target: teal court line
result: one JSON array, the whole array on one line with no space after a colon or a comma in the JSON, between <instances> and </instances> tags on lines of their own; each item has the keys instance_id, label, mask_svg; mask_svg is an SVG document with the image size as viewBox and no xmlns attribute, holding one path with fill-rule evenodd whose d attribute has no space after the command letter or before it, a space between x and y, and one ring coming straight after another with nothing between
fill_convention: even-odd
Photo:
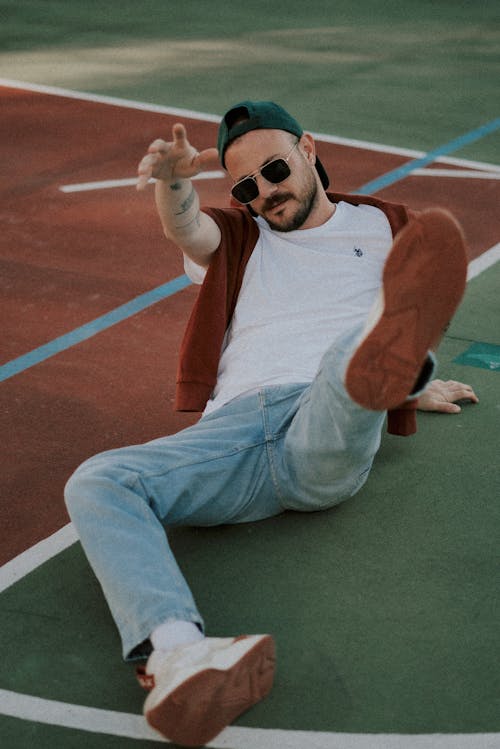
<instances>
[{"instance_id":1,"label":"teal court line","mask_svg":"<svg viewBox=\"0 0 500 749\"><path fill-rule=\"evenodd\" d=\"M76 329L8 362L0 367L0 383L97 334L187 287L191 283L184 274L152 290ZM412 160L393 170L367 183L354 192L365 194L376 192L404 178L415 169L428 165L441 156L451 153L484 137L500 128L500 117L444 144L429 152L425 156Z\"/></svg>"},{"instance_id":2,"label":"teal court line","mask_svg":"<svg viewBox=\"0 0 500 749\"><path fill-rule=\"evenodd\" d=\"M183 275L172 280L143 294L86 324L55 339L7 363L0 367L0 381L3 381L97 334L187 287L191 283L187 276Z\"/></svg>"},{"instance_id":3,"label":"teal court line","mask_svg":"<svg viewBox=\"0 0 500 749\"><path fill-rule=\"evenodd\" d=\"M402 179L415 169L421 168L433 162L439 157L452 153L492 133L500 128L500 117L492 121L456 138L451 141L436 148L422 157L414 159L362 186L357 193L366 194L378 191Z\"/></svg>"}]
</instances>

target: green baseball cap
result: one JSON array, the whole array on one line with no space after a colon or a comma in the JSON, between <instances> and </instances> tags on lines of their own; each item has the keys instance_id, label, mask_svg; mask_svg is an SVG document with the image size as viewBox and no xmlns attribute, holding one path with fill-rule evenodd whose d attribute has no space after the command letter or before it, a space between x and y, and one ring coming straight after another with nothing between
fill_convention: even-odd
<instances>
[{"instance_id":1,"label":"green baseball cap","mask_svg":"<svg viewBox=\"0 0 500 749\"><path fill-rule=\"evenodd\" d=\"M223 117L219 127L217 147L222 165L225 166L225 152L230 143L238 137L253 130L262 129L274 129L287 131L300 138L304 131L300 124L280 105L271 101L243 101L231 108ZM320 161L316 158L316 168L324 188L327 189L329 185L329 179Z\"/></svg>"}]
</instances>

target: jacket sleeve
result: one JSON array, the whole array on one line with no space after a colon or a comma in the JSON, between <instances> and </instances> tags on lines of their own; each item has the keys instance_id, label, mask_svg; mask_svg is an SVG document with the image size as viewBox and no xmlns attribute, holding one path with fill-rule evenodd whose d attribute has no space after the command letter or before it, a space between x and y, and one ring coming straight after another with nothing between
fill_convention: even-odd
<instances>
[{"instance_id":1,"label":"jacket sleeve","mask_svg":"<svg viewBox=\"0 0 500 749\"><path fill-rule=\"evenodd\" d=\"M418 399L409 401L405 402L399 406L389 411L387 415L387 429L388 433L399 436L409 436L417 432L417 425L416 410L418 406Z\"/></svg>"},{"instance_id":2,"label":"jacket sleeve","mask_svg":"<svg viewBox=\"0 0 500 749\"><path fill-rule=\"evenodd\" d=\"M215 386L220 355L225 333L235 305L244 258L253 248L258 232L250 215L239 209L211 209L205 210L217 223L221 231L221 242L211 261L190 316L181 345L177 373L175 409L181 411L202 411Z\"/></svg>"}]
</instances>

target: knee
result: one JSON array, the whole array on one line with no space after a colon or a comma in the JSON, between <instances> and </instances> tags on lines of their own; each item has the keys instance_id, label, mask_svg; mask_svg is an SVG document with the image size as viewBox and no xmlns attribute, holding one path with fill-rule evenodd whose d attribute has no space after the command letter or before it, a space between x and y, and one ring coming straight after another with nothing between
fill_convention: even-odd
<instances>
[{"instance_id":1,"label":"knee","mask_svg":"<svg viewBox=\"0 0 500 749\"><path fill-rule=\"evenodd\" d=\"M88 488L90 483L89 479L94 475L90 465L93 459L90 459L77 468L67 481L64 490L64 498L67 509L71 519L73 519L79 508L89 494Z\"/></svg>"},{"instance_id":2,"label":"knee","mask_svg":"<svg viewBox=\"0 0 500 749\"><path fill-rule=\"evenodd\" d=\"M320 471L313 461L305 461L301 470L296 471L287 505L288 509L298 509L306 511L318 511L330 509L336 505L340 504L352 497L362 488L368 477L371 467L371 462L364 466L349 466L349 470L345 470L344 466L340 467L333 461L327 462Z\"/></svg>"},{"instance_id":3,"label":"knee","mask_svg":"<svg viewBox=\"0 0 500 749\"><path fill-rule=\"evenodd\" d=\"M75 520L81 512L96 508L117 479L112 462L104 457L99 455L87 460L78 467L68 480L64 489L64 497L67 509L71 519Z\"/></svg>"}]
</instances>

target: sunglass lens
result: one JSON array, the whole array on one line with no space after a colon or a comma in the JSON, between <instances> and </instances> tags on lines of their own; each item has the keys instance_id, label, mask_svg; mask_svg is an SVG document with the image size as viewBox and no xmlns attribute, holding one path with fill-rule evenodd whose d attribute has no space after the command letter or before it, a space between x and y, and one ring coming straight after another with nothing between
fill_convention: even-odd
<instances>
[{"instance_id":1,"label":"sunglass lens","mask_svg":"<svg viewBox=\"0 0 500 749\"><path fill-rule=\"evenodd\" d=\"M276 184L282 182L290 176L290 169L285 159L278 158L262 167L260 171L261 175L269 182ZM252 178L247 178L234 185L231 191L234 198L242 204L250 203L258 197L259 193L258 187L256 181Z\"/></svg>"},{"instance_id":2,"label":"sunglass lens","mask_svg":"<svg viewBox=\"0 0 500 749\"><path fill-rule=\"evenodd\" d=\"M283 159L279 158L264 166L261 170L262 176L268 181L274 184L280 183L289 177L291 172L287 162Z\"/></svg>"},{"instance_id":3,"label":"sunglass lens","mask_svg":"<svg viewBox=\"0 0 500 749\"><path fill-rule=\"evenodd\" d=\"M258 188L255 180L249 178L243 180L235 185L233 187L231 191L234 198L243 204L250 203L258 197Z\"/></svg>"}]
</instances>

